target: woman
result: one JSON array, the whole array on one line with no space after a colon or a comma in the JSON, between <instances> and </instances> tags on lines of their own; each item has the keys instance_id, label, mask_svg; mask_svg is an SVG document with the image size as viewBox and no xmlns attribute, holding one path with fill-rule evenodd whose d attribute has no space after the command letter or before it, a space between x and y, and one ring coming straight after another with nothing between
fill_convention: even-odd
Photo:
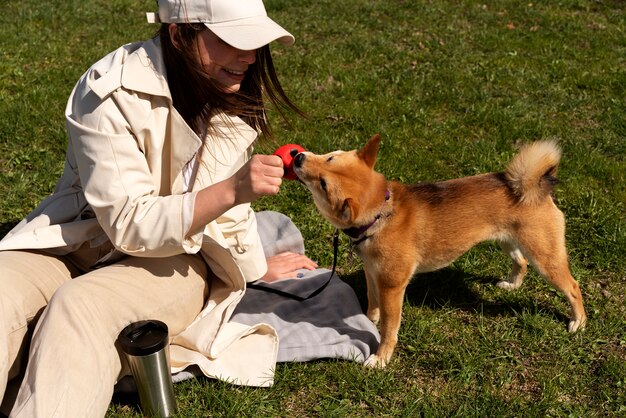
<instances>
[{"instance_id":1,"label":"woman","mask_svg":"<svg viewBox=\"0 0 626 418\"><path fill-rule=\"evenodd\" d=\"M277 338L268 326L246 327L227 322L247 282L294 276L297 269L314 269L317 265L304 255L285 253L265 260L250 203L262 195L276 195L284 172L279 156L252 155L252 147L259 134L270 134L265 115L263 95L279 108L296 108L285 95L274 71L268 44L275 40L288 46L294 42L293 36L267 17L262 0L159 0L158 18L162 23L158 38L125 45L94 64L77 83L65 108L69 139L65 169L52 194L0 241L0 394L4 394L3 408L13 416L104 416L117 379L128 371L114 344L119 333L128 324L145 318L165 321L172 337L171 355L174 371L196 363L205 374L253 385L271 385ZM15 401L8 388L22 379Z\"/></svg>"}]
</instances>

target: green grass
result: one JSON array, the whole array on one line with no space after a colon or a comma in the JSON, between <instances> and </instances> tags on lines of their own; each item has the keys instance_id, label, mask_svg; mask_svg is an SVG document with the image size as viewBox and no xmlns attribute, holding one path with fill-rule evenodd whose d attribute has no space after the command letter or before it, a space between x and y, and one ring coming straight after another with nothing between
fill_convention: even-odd
<instances>
[{"instance_id":1,"label":"green grass","mask_svg":"<svg viewBox=\"0 0 626 418\"><path fill-rule=\"evenodd\" d=\"M443 271L417 277L407 291L398 351L387 370L367 370L352 362L332 361L277 365L275 385L269 389L237 387L212 380L189 380L174 386L181 416L525 416L626 417L626 178L626 3L622 0L568 0L549 2L487 1L400 1L266 0L271 15L293 32L298 41L293 48L274 47L276 63L288 94L310 115L307 120L291 117L288 124L271 115L277 139L260 145L259 152L271 152L280 143L295 142L314 152L358 148L376 131L384 138L376 168L387 176L409 182L443 179L502 169L521 143L548 138L557 139L564 148L557 199L567 218L567 238L573 274L580 282L589 317L587 331L570 336L566 331L567 305L563 297L532 272L519 292L505 292L493 284L508 273L509 262L493 244L481 244ZM0 25L0 235L24 216L51 190L63 167L66 141L62 111L74 83L92 62L122 44L149 37L156 28L145 23L143 12L153 9L154 1L40 1L5 2ZM304 234L308 254L325 266L332 264L331 227L318 215L306 190L296 182L285 183L278 197L258 200L254 208L278 210L291 216ZM349 260L346 237L341 240L339 271L365 304L362 264ZM113 404L108 415L134 417L140 414L129 405Z\"/></svg>"}]
</instances>

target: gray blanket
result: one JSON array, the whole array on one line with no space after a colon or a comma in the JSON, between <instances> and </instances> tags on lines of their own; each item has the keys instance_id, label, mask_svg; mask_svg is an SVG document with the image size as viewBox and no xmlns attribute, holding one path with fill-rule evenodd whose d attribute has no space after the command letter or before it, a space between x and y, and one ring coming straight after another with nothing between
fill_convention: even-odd
<instances>
[{"instance_id":1,"label":"gray blanket","mask_svg":"<svg viewBox=\"0 0 626 418\"><path fill-rule=\"evenodd\" d=\"M352 288L334 275L327 287L319 294L302 302L261 290L248 288L230 320L249 325L263 322L272 325L277 331L279 338L278 362L303 361L325 358L338 358L362 362L377 349L380 338L376 328L363 312ZM257 212L259 230L266 257L285 251L304 253L304 242L299 230L287 216L276 212ZM301 270L303 278L287 279L270 284L282 291L305 298L326 282L331 272L327 269L317 269L313 271Z\"/></svg>"}]
</instances>

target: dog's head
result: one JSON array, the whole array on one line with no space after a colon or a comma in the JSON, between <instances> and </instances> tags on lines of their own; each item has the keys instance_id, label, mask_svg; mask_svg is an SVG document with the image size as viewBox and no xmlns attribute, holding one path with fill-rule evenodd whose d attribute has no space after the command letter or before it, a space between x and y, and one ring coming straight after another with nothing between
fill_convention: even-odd
<instances>
[{"instance_id":1,"label":"dog's head","mask_svg":"<svg viewBox=\"0 0 626 418\"><path fill-rule=\"evenodd\" d=\"M383 175L374 171L374 167L381 137L376 133L360 150L346 151L336 151L321 155L317 155L310 152L304 152L297 155L294 160L294 170L298 177L311 192L315 203L319 211L331 224L340 229L345 229L368 222L378 213L386 192L386 181Z\"/></svg>"}]
</instances>

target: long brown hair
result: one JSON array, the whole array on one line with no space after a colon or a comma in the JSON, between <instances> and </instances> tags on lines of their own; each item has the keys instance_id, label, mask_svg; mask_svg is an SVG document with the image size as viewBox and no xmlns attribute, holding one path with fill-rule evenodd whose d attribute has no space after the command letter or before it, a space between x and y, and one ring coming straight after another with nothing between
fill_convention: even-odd
<instances>
[{"instance_id":1,"label":"long brown hair","mask_svg":"<svg viewBox=\"0 0 626 418\"><path fill-rule=\"evenodd\" d=\"M205 73L198 58L197 38L201 30L210 30L200 23L178 24L177 40L178 47L175 47L169 33L169 23L162 23L159 33L168 82L174 106L188 124L198 135L203 136L205 132L201 132L203 128L211 129L208 123L211 117L220 112L239 116L264 136L271 137L272 133L266 115L265 98L271 103L282 117L286 118L285 110L291 110L302 116L305 114L287 97L280 83L274 67L269 45L264 46L256 51L256 62L249 66L239 92L226 94L217 82Z\"/></svg>"}]
</instances>

